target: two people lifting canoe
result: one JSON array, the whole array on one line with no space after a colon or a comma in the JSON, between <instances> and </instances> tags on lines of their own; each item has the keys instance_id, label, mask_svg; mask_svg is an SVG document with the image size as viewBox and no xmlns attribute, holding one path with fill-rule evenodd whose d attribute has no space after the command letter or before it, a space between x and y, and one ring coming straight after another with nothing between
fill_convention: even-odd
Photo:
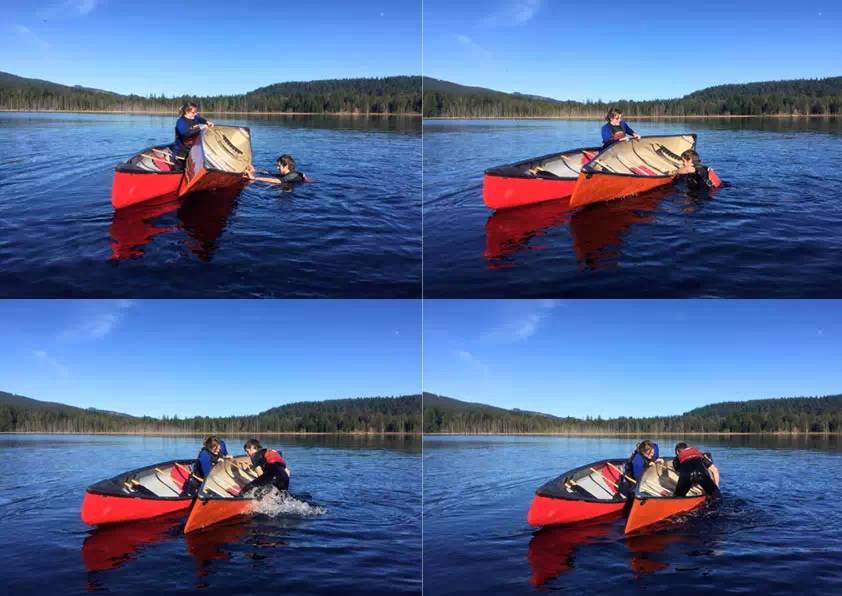
<instances>
[{"instance_id":1,"label":"two people lifting canoe","mask_svg":"<svg viewBox=\"0 0 842 596\"><path fill-rule=\"evenodd\" d=\"M719 472L713 461L711 454L702 452L680 441L675 447L675 458L667 463L659 457L659 449L657 443L649 440L645 440L638 444L635 450L626 462L618 488L621 494L628 495L633 493L635 487L641 480L645 471L651 466L668 466L677 474L678 480L673 496L686 496L691 487L699 485L706 495L716 496L719 492Z\"/></svg>"}]
</instances>

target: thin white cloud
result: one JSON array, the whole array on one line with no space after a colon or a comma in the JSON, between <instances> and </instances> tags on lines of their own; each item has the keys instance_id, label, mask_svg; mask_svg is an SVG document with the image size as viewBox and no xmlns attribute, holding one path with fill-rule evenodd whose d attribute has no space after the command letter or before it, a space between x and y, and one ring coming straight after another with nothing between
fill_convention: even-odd
<instances>
[{"instance_id":1,"label":"thin white cloud","mask_svg":"<svg viewBox=\"0 0 842 596\"><path fill-rule=\"evenodd\" d=\"M85 16L93 12L99 6L103 4L103 0L65 0L51 4L38 13L40 17L46 19L65 18Z\"/></svg>"},{"instance_id":2,"label":"thin white cloud","mask_svg":"<svg viewBox=\"0 0 842 596\"><path fill-rule=\"evenodd\" d=\"M455 350L455 355L464 362L487 378L490 372L489 368L471 353L465 350Z\"/></svg>"},{"instance_id":3,"label":"thin white cloud","mask_svg":"<svg viewBox=\"0 0 842 596\"><path fill-rule=\"evenodd\" d=\"M522 25L530 21L540 10L544 0L503 0L496 11L490 14L480 22L487 27L496 27L517 26Z\"/></svg>"},{"instance_id":4,"label":"thin white cloud","mask_svg":"<svg viewBox=\"0 0 842 596\"><path fill-rule=\"evenodd\" d=\"M33 350L33 355L38 361L44 364L48 367L60 378L66 378L69 373L69 369L53 357L45 350Z\"/></svg>"},{"instance_id":5,"label":"thin white cloud","mask_svg":"<svg viewBox=\"0 0 842 596\"><path fill-rule=\"evenodd\" d=\"M114 301L104 301L102 310L88 316L84 319L62 332L59 337L60 340L97 340L105 338L113 332L124 318L126 311L134 306L135 302L131 300L118 300Z\"/></svg>"},{"instance_id":6,"label":"thin white cloud","mask_svg":"<svg viewBox=\"0 0 842 596\"><path fill-rule=\"evenodd\" d=\"M525 341L537 333L552 311L559 307L562 303L558 300L536 300L532 301L517 301L513 303L517 308L517 312L511 315L499 325L484 335L485 339L497 341Z\"/></svg>"},{"instance_id":7,"label":"thin white cloud","mask_svg":"<svg viewBox=\"0 0 842 596\"><path fill-rule=\"evenodd\" d=\"M47 42L35 33L27 26L19 24L14 24L12 29L19 38L24 42L42 51L49 49L49 43Z\"/></svg>"},{"instance_id":8,"label":"thin white cloud","mask_svg":"<svg viewBox=\"0 0 842 596\"><path fill-rule=\"evenodd\" d=\"M484 60L489 60L491 57L491 53L474 41L471 37L461 34L455 36L456 41L472 56L477 59Z\"/></svg>"}]
</instances>

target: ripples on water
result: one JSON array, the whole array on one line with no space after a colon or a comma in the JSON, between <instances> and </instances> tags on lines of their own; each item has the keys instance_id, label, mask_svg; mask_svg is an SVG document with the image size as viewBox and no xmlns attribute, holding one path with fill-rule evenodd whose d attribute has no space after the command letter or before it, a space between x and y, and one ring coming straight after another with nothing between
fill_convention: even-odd
<instances>
[{"instance_id":1,"label":"ripples on water","mask_svg":"<svg viewBox=\"0 0 842 596\"><path fill-rule=\"evenodd\" d=\"M186 512L114 527L88 528L78 518L85 487L98 480L151 463L195 455L203 437L8 436L0 439L0 455L7 461L36 461L0 478L0 566L3 570L3 593L50 593L77 594L101 590L125 594L186 593L196 589L228 594L421 593L421 479L419 438L371 437L268 437L265 442L282 450L293 471L290 487L296 499L270 495L261 505L261 512L183 535ZM248 438L227 436L229 448Z\"/></svg>"},{"instance_id":2,"label":"ripples on water","mask_svg":"<svg viewBox=\"0 0 842 596\"><path fill-rule=\"evenodd\" d=\"M842 237L837 232L842 216L842 170L829 165L842 163L842 119L735 119L646 122L631 122L644 135L695 132L703 161L715 167L728 186L702 195L675 186L636 197L571 210L565 200L492 213L482 202L482 175L485 168L571 148L593 145L599 134L599 121L426 121L424 127L424 295L434 297L529 297L552 296L657 297L839 296L842 292L842 262L836 257L842 247Z\"/></svg>"},{"instance_id":3,"label":"ripples on water","mask_svg":"<svg viewBox=\"0 0 842 596\"><path fill-rule=\"evenodd\" d=\"M625 538L622 515L584 524L536 530L526 524L526 514L536 487L564 471L592 461L629 454L636 438L496 437L477 438L427 437L424 442L424 587L430 594L455 594L469 590L476 593L525 593L560 590L587 593L682 593L736 591L774 593L834 593L842 589L842 510L836 496L842 486L842 449L838 437L822 441L748 438L689 440L712 452L722 475L723 500L661 526L651 533ZM677 438L656 438L666 453Z\"/></svg>"},{"instance_id":4,"label":"ripples on water","mask_svg":"<svg viewBox=\"0 0 842 596\"><path fill-rule=\"evenodd\" d=\"M418 119L283 117L216 117L217 122L251 127L255 166L274 171L274 159L283 152L295 155L301 169L316 181L288 191L255 182L239 194L211 193L179 201L171 196L116 213L109 205L114 165L144 148L171 140L174 118L158 116L0 113L0 294L7 296L232 297L334 296L397 297L419 296L421 272L421 133Z\"/></svg>"}]
</instances>

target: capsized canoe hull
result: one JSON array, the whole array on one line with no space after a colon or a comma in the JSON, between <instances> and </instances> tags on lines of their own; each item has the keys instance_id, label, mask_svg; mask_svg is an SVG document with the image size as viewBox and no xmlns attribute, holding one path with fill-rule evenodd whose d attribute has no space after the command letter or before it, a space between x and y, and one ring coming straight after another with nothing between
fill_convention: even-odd
<instances>
[{"instance_id":1,"label":"capsized canoe hull","mask_svg":"<svg viewBox=\"0 0 842 596\"><path fill-rule=\"evenodd\" d=\"M625 534L635 533L674 516L691 511L702 505L707 500L707 496L679 497L642 497L636 496L631 507L625 528Z\"/></svg>"},{"instance_id":2,"label":"capsized canoe hull","mask_svg":"<svg viewBox=\"0 0 842 596\"><path fill-rule=\"evenodd\" d=\"M570 199L570 207L579 207L592 203L617 199L646 192L672 183L674 179L672 172L681 165L680 154L685 150L695 148L696 136L688 135L649 136L622 142L617 142L605 149L581 168L575 190Z\"/></svg>"},{"instance_id":3,"label":"capsized canoe hull","mask_svg":"<svg viewBox=\"0 0 842 596\"><path fill-rule=\"evenodd\" d=\"M119 209L156 198L165 195L177 192L183 176L183 171L173 167L165 161L172 161L172 154L168 146L155 146L142 151L116 167L112 185L111 201L114 208ZM159 155L162 159L152 159Z\"/></svg>"},{"instance_id":4,"label":"capsized canoe hull","mask_svg":"<svg viewBox=\"0 0 842 596\"><path fill-rule=\"evenodd\" d=\"M505 209L553 200L569 198L575 189L580 169L598 152L598 148L580 148L564 152L547 155L488 169L485 173L483 181L483 198L487 207L494 209Z\"/></svg>"},{"instance_id":5,"label":"capsized canoe hull","mask_svg":"<svg viewBox=\"0 0 842 596\"><path fill-rule=\"evenodd\" d=\"M121 523L150 519L163 515L188 509L193 499L189 496L181 496L181 487L171 478L172 468L176 463L187 469L195 460L182 461L164 462L124 473L113 478L101 481L88 487L84 496L80 514L82 522L91 525L99 525Z\"/></svg>"},{"instance_id":6,"label":"capsized canoe hull","mask_svg":"<svg viewBox=\"0 0 842 596\"><path fill-rule=\"evenodd\" d=\"M617 484L619 474L609 463L619 469L626 460L600 460L567 472L541 486L536 492L527 515L528 524L535 526L548 526L575 523L613 514L622 511L626 505L626 500L617 494Z\"/></svg>"},{"instance_id":7,"label":"capsized canoe hull","mask_svg":"<svg viewBox=\"0 0 842 596\"><path fill-rule=\"evenodd\" d=\"M252 153L249 128L217 126L202 131L200 138L191 148L186 161L184 175L178 190L179 198L189 193L235 187L244 187L248 182L244 175L252 160Z\"/></svg>"}]
</instances>

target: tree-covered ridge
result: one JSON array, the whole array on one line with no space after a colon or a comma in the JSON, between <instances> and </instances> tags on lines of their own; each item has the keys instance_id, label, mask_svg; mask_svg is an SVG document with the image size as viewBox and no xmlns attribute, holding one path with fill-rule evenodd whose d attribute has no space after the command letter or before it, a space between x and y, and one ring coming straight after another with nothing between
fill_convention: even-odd
<instances>
[{"instance_id":1,"label":"tree-covered ridge","mask_svg":"<svg viewBox=\"0 0 842 596\"><path fill-rule=\"evenodd\" d=\"M424 433L479 433L630 433L639 434L707 432L760 433L842 433L842 395L757 400L718 403L698 408L677 416L651 417L588 418L558 417L539 413L504 409L482 404L465 402L433 394L424 393Z\"/></svg>"},{"instance_id":2,"label":"tree-covered ridge","mask_svg":"<svg viewBox=\"0 0 842 596\"><path fill-rule=\"evenodd\" d=\"M603 118L610 107L617 106L629 117L766 115L842 115L842 77L720 85L694 92L680 98L639 101L621 100L615 102L591 101L562 101L514 93L507 93L476 87L468 87L445 81L424 77L424 117L526 117Z\"/></svg>"},{"instance_id":3,"label":"tree-covered ridge","mask_svg":"<svg viewBox=\"0 0 842 596\"><path fill-rule=\"evenodd\" d=\"M121 95L107 91L76 86L68 86L36 79L28 79L0 71L0 109L28 111L49 110L84 111L159 111L175 113L184 101L196 101L204 112L262 112L295 113L417 114L421 113L421 76L322 80L318 81L278 83L241 94L200 97L186 96L169 98L162 96Z\"/></svg>"},{"instance_id":4,"label":"tree-covered ridge","mask_svg":"<svg viewBox=\"0 0 842 596\"><path fill-rule=\"evenodd\" d=\"M0 432L67 432L86 433L105 432L154 433L158 432L233 433L288 432L355 433L419 433L421 429L421 395L390 397L375 397L292 403L270 409L253 416L208 417L200 416L187 418L169 417L158 418L132 416L125 414L94 409L85 409L56 403L40 401L0 391Z\"/></svg>"}]
</instances>

